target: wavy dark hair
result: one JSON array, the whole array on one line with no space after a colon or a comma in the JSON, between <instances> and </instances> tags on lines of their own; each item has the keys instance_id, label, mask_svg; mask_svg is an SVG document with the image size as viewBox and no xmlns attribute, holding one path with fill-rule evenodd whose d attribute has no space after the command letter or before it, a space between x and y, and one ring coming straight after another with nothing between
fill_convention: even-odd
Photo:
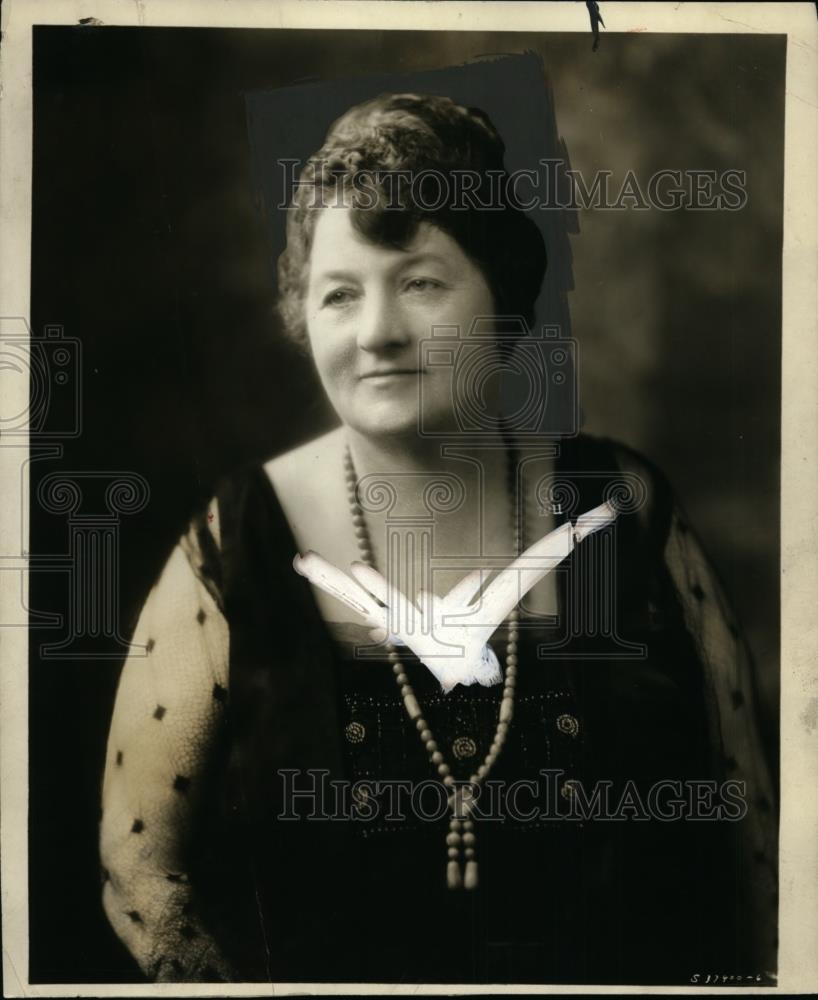
<instances>
[{"instance_id":1,"label":"wavy dark hair","mask_svg":"<svg viewBox=\"0 0 818 1000\"><path fill-rule=\"evenodd\" d=\"M304 304L313 234L319 209L342 198L352 209L352 221L357 231L376 244L402 249L410 243L421 221L429 222L449 234L480 269L493 293L496 314L521 316L530 328L534 322L534 307L546 269L546 252L541 232L510 196L504 159L505 145L488 116L482 110L460 106L447 97L409 94L384 94L350 109L332 124L322 147L304 164L288 215L286 248L278 260L278 310L288 335L303 346L307 344ZM471 175L469 203L464 198L441 201L441 190L456 191L464 173ZM396 183L399 171L418 181L411 184Z\"/></svg>"}]
</instances>

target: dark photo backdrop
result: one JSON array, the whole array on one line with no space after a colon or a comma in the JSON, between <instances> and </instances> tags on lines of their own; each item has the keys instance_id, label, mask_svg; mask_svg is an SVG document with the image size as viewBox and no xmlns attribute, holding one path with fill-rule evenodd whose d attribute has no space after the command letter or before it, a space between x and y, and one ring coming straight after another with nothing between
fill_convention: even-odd
<instances>
[{"instance_id":1,"label":"dark photo backdrop","mask_svg":"<svg viewBox=\"0 0 818 1000\"><path fill-rule=\"evenodd\" d=\"M748 201L738 212L581 211L572 244L574 290L568 295L573 335L580 341L582 402L588 431L614 436L645 452L667 472L724 580L757 659L764 733L774 762L777 750L781 261L785 40L782 36L604 35L595 53L589 35L293 31L41 27L34 34L34 174L32 248L32 329L58 324L81 344L82 434L65 442L62 458L33 462L31 496L44 474L137 472L149 483L150 497L142 512L121 518L118 572L120 632L130 635L141 603L196 503L208 496L221 473L287 448L325 429L332 421L309 362L281 337L273 312L272 248L248 140L247 94L336 78L336 100L300 110L319 139L337 110L367 95L367 79L457 66L491 54L536 53L552 83L558 125L574 167L588 177L604 168L621 180L629 169L645 180L659 169L746 170ZM30 949L32 982L124 981L141 978L101 913L96 842L101 771L108 722L121 663L113 645L98 647L109 659L46 660L37 651L63 633L32 628L30 667ZM30 552L45 555L68 550L66 519L32 504ZM66 615L69 588L63 573L32 573L30 608Z\"/></svg>"}]
</instances>

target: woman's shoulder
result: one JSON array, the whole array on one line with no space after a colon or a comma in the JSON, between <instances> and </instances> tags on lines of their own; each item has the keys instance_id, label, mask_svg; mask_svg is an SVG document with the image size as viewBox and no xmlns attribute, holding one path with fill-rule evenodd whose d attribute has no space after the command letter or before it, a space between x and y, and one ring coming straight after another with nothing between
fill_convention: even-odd
<instances>
[{"instance_id":1,"label":"woman's shoulder","mask_svg":"<svg viewBox=\"0 0 818 1000\"><path fill-rule=\"evenodd\" d=\"M218 606L222 609L226 576L226 550L230 550L240 525L259 516L272 517L284 533L294 529L297 535L303 525L324 522L329 495L336 504L345 498L345 485L342 472L343 436L339 428L265 461L245 464L223 475L208 498L197 504L178 538L177 545L186 558L189 570L206 588ZM337 465L338 474L334 476L327 471ZM274 503L269 503L269 490L274 494Z\"/></svg>"},{"instance_id":2,"label":"woman's shoulder","mask_svg":"<svg viewBox=\"0 0 818 1000\"><path fill-rule=\"evenodd\" d=\"M340 464L343 455L344 443L343 427L338 427L272 458L263 464L264 471L278 493L289 493L295 490L302 491L326 475L327 469Z\"/></svg>"},{"instance_id":3,"label":"woman's shoulder","mask_svg":"<svg viewBox=\"0 0 818 1000\"><path fill-rule=\"evenodd\" d=\"M285 522L288 541L294 542L298 551L316 550L336 565L350 564L358 555L354 537L348 533L350 518L344 458L346 438L343 428L337 428L264 463L264 472L274 492L279 510Z\"/></svg>"},{"instance_id":4,"label":"woman's shoulder","mask_svg":"<svg viewBox=\"0 0 818 1000\"><path fill-rule=\"evenodd\" d=\"M333 513L348 511L343 467L344 439L343 428L337 428L275 457L264 464L263 470L275 494L279 504L289 524L300 543L314 537L318 527L332 520Z\"/></svg>"},{"instance_id":5,"label":"woman's shoulder","mask_svg":"<svg viewBox=\"0 0 818 1000\"><path fill-rule=\"evenodd\" d=\"M606 435L583 432L565 442L576 454L581 464L592 462L606 462L607 466L642 476L647 481L658 481L666 478L655 460L635 447L619 439Z\"/></svg>"},{"instance_id":6,"label":"woman's shoulder","mask_svg":"<svg viewBox=\"0 0 818 1000\"><path fill-rule=\"evenodd\" d=\"M673 489L667 476L653 457L618 439L608 436L582 433L571 443L578 471L582 476L600 472L610 477L610 488L627 509L636 515L642 527L659 539L666 537L676 499Z\"/></svg>"}]
</instances>

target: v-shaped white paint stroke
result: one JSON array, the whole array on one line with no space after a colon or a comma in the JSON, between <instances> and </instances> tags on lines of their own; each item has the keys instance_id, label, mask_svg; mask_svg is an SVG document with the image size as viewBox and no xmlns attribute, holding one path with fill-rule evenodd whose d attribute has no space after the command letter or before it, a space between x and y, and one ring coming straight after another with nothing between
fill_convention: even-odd
<instances>
[{"instance_id":1,"label":"v-shaped white paint stroke","mask_svg":"<svg viewBox=\"0 0 818 1000\"><path fill-rule=\"evenodd\" d=\"M397 645L405 645L427 666L447 694L458 683L466 685L477 683L487 686L500 682L502 676L498 659L487 641L527 592L558 565L586 537L612 523L617 515L616 509L607 501L578 518L574 526L567 522L540 539L507 566L483 589L483 582L494 570L479 568L471 571L443 597L421 590L414 603L373 568L361 562L352 563L350 576L314 552L294 556L293 566L298 573L360 615L371 628L370 635L374 642L382 642L388 638Z\"/></svg>"}]
</instances>

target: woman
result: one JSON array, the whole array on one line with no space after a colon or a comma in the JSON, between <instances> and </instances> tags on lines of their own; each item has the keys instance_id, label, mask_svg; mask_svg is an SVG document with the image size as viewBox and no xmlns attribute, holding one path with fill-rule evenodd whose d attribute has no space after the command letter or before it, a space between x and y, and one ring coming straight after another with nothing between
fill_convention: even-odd
<instances>
[{"instance_id":1,"label":"woman","mask_svg":"<svg viewBox=\"0 0 818 1000\"><path fill-rule=\"evenodd\" d=\"M134 637L150 654L125 663L112 722L103 794L104 905L110 920L147 975L155 979L416 982L687 982L698 973L747 974L774 968L774 858L771 791L753 720L751 667L715 579L660 473L637 454L610 441L530 432L537 399L509 401L496 374L537 344L527 334L546 265L539 229L504 195L487 211L488 184L504 174L502 141L486 115L439 97L383 95L344 114L305 169L288 219L287 248L280 263L280 310L288 333L307 345L340 426L317 440L229 479L180 541L146 603ZM445 695L431 670L393 636L379 643L347 604L293 572L293 557L312 550L342 572L363 561L412 598L421 588L442 597L473 568L499 568L570 519L575 551L527 591L490 640L502 670L502 683L459 684ZM723 780L745 781L746 815L722 807L722 821L674 820L666 805L644 811L656 788L708 798L711 819ZM583 538L575 521L624 488L631 494L614 525ZM441 203L440 192L459 170L476 184L473 203ZM615 805L607 819L588 811L599 787ZM469 811L455 793L467 787L482 799ZM396 189L397 170L416 181ZM614 625L597 628L594 610Z\"/></svg>"}]
</instances>

